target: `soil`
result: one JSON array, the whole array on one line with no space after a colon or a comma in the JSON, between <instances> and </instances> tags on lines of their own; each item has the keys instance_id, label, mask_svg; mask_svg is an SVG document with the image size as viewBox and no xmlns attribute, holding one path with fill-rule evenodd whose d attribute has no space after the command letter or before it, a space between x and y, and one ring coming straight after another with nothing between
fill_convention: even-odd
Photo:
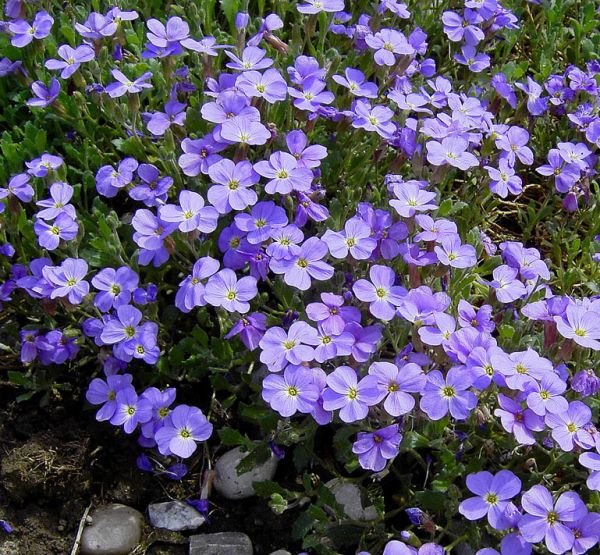
<instances>
[{"instance_id":1,"label":"soil","mask_svg":"<svg viewBox=\"0 0 600 555\"><path fill-rule=\"evenodd\" d=\"M80 521L87 507L112 502L121 502L144 512L150 503L174 499L199 498L200 469L198 463L180 483L141 472L136 468L136 459L141 451L135 440L105 423L96 422L91 408L76 394L68 401L51 401L47 407L40 407L36 398L22 403L14 402L15 388L0 385L0 518L13 525L14 532L6 535L0 528L0 555L70 555ZM197 531L181 534L147 529L142 547L134 555L187 555L189 534L231 531L245 532L252 539L256 553L266 553L283 548L297 551L301 547L293 543L290 536L293 522L298 514L292 510L278 516L271 511L266 500L256 497L241 501L229 501L212 494L210 521ZM293 465L283 460L276 477L284 480L293 474Z\"/></svg>"}]
</instances>

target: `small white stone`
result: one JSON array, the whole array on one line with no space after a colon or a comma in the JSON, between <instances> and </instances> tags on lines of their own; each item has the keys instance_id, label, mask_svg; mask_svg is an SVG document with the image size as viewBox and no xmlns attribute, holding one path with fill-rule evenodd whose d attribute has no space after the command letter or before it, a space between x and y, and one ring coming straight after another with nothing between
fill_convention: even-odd
<instances>
[{"instance_id":1,"label":"small white stone","mask_svg":"<svg viewBox=\"0 0 600 555\"><path fill-rule=\"evenodd\" d=\"M272 453L269 459L263 462L259 463L248 472L238 475L236 468L239 463L247 454L238 447L227 452L218 459L215 465L215 478L213 483L216 490L225 498L234 500L248 498L255 494L253 486L253 482L260 482L273 479L277 468L278 460Z\"/></svg>"},{"instance_id":2,"label":"small white stone","mask_svg":"<svg viewBox=\"0 0 600 555\"><path fill-rule=\"evenodd\" d=\"M372 520L378 517L377 509L372 505L368 507L363 507L360 488L356 484L338 478L334 478L325 484L332 492L336 500L343 508L346 514L353 520L363 521Z\"/></svg>"},{"instance_id":3,"label":"small white stone","mask_svg":"<svg viewBox=\"0 0 600 555\"><path fill-rule=\"evenodd\" d=\"M84 529L81 540L81 555L127 555L140 543L144 518L140 512L130 507L120 504L111 504L98 507L91 515L92 524Z\"/></svg>"},{"instance_id":4,"label":"small white stone","mask_svg":"<svg viewBox=\"0 0 600 555\"><path fill-rule=\"evenodd\" d=\"M161 503L151 504L148 508L148 516L150 523L153 527L173 531L194 530L201 526L205 521L205 517L192 507L180 501L170 501Z\"/></svg>"},{"instance_id":5,"label":"small white stone","mask_svg":"<svg viewBox=\"0 0 600 555\"><path fill-rule=\"evenodd\" d=\"M253 555L253 547L250 539L246 534L235 532L224 532L219 533L195 535L190 537L190 546L189 555Z\"/></svg>"}]
</instances>

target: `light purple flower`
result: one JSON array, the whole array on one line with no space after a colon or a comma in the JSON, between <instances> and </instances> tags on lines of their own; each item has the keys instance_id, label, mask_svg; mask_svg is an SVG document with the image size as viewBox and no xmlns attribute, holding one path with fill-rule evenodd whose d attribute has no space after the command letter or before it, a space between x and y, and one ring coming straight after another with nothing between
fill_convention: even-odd
<instances>
[{"instance_id":1,"label":"light purple flower","mask_svg":"<svg viewBox=\"0 0 600 555\"><path fill-rule=\"evenodd\" d=\"M399 446L402 439L398 424L393 424L370 433L363 432L359 432L352 448L352 452L358 455L358 459L362 468L378 472L384 469L387 461L395 458L399 451Z\"/></svg>"},{"instance_id":2,"label":"light purple flower","mask_svg":"<svg viewBox=\"0 0 600 555\"><path fill-rule=\"evenodd\" d=\"M73 219L77 218L74 206L69 203L73 194L73 187L63 182L56 182L51 185L49 190L51 198L36 202L36 205L44 209L36 213L36 217L45 220L52 220L62 214L66 214Z\"/></svg>"},{"instance_id":3,"label":"light purple flower","mask_svg":"<svg viewBox=\"0 0 600 555\"><path fill-rule=\"evenodd\" d=\"M311 362L314 358L314 346L318 345L319 341L316 330L304 321L296 321L290 327L288 333L282 327L273 327L268 329L259 343L259 347L261 348L260 361L267 365L268 369L272 372L278 372L284 368L289 364L299 365L305 362Z\"/></svg>"},{"instance_id":4,"label":"light purple flower","mask_svg":"<svg viewBox=\"0 0 600 555\"><path fill-rule=\"evenodd\" d=\"M368 101L360 99L354 102L353 107L353 113L352 126L356 128L361 128L367 131L376 132L385 139L389 139L396 132L396 124L391 121L394 116L394 112L386 106L378 105L372 107Z\"/></svg>"},{"instance_id":5,"label":"light purple flower","mask_svg":"<svg viewBox=\"0 0 600 555\"><path fill-rule=\"evenodd\" d=\"M11 44L16 47L22 48L31 43L34 38L40 40L48 36L50 33L54 20L46 11L37 12L31 25L27 21L20 19L15 19L8 24L8 29L13 36L11 38Z\"/></svg>"},{"instance_id":6,"label":"light purple flower","mask_svg":"<svg viewBox=\"0 0 600 555\"><path fill-rule=\"evenodd\" d=\"M95 56L94 49L85 43L74 48L68 45L63 45L59 47L57 52L62 60L54 59L50 59L45 62L45 68L52 70L62 70L60 76L62 79L66 79L75 73L82 63L92 60Z\"/></svg>"},{"instance_id":7,"label":"light purple flower","mask_svg":"<svg viewBox=\"0 0 600 555\"><path fill-rule=\"evenodd\" d=\"M192 270L192 274L186 277L180 284L175 299L175 305L183 312L190 312L194 307L207 305L204 297L205 289L205 285L201 281L216 273L220 266L219 261L209 256L201 258L195 262Z\"/></svg>"},{"instance_id":8,"label":"light purple flower","mask_svg":"<svg viewBox=\"0 0 600 555\"><path fill-rule=\"evenodd\" d=\"M137 395L133 387L129 386L121 389L116 393L116 401L117 407L110 421L114 426L122 425L125 433L130 434L134 431L138 424L143 424L149 421L152 417L152 407L149 401Z\"/></svg>"},{"instance_id":9,"label":"light purple flower","mask_svg":"<svg viewBox=\"0 0 600 555\"><path fill-rule=\"evenodd\" d=\"M493 270L493 280L489 284L496 292L496 296L499 302L504 303L510 303L526 295L527 291L525 285L517 279L518 270L505 265L501 265Z\"/></svg>"},{"instance_id":10,"label":"light purple flower","mask_svg":"<svg viewBox=\"0 0 600 555\"><path fill-rule=\"evenodd\" d=\"M162 136L172 125L183 126L186 119L186 114L185 110L187 106L186 104L178 102L175 100L169 100L164 107L165 112L144 113L143 115L149 118L146 124L147 128L153 135Z\"/></svg>"},{"instance_id":11,"label":"light purple flower","mask_svg":"<svg viewBox=\"0 0 600 555\"><path fill-rule=\"evenodd\" d=\"M414 363L408 363L400 368L395 364L388 362L375 362L369 367L368 374L376 377L382 395L380 400L385 398L384 405L385 411L391 416L397 417L408 413L415 407L415 398L408 393L421 393L426 382L426 377L421 367Z\"/></svg>"},{"instance_id":12,"label":"light purple flower","mask_svg":"<svg viewBox=\"0 0 600 555\"><path fill-rule=\"evenodd\" d=\"M273 65L273 60L265 56L266 54L266 50L253 46L247 46L243 51L240 58L231 52L226 50L225 53L232 61L227 63L226 67L237 70L242 71L265 69Z\"/></svg>"},{"instance_id":13,"label":"light purple flower","mask_svg":"<svg viewBox=\"0 0 600 555\"><path fill-rule=\"evenodd\" d=\"M508 160L502 157L499 161L499 169L489 166L483 166L487 171L490 178L490 182L489 186L490 190L502 198L506 198L509 192L514 195L519 195L522 191L522 180L515 172L514 167L510 165Z\"/></svg>"},{"instance_id":14,"label":"light purple flower","mask_svg":"<svg viewBox=\"0 0 600 555\"><path fill-rule=\"evenodd\" d=\"M312 412L321 392L319 387L313 378L311 369L301 366L289 365L282 374L270 374L262 382L262 398L277 412L284 417L289 417L298 412L307 414Z\"/></svg>"},{"instance_id":15,"label":"light purple flower","mask_svg":"<svg viewBox=\"0 0 600 555\"><path fill-rule=\"evenodd\" d=\"M326 333L333 335L338 335L342 333L348 322L360 322L361 317L360 312L356 307L348 306L344 306L344 300L342 296L329 293L321 293L321 302L317 302L309 303L306 307L306 313L309 318L319 324Z\"/></svg>"},{"instance_id":16,"label":"light purple flower","mask_svg":"<svg viewBox=\"0 0 600 555\"><path fill-rule=\"evenodd\" d=\"M106 93L112 98L117 98L127 94L139 93L143 90L152 88L152 84L145 82L152 77L152 73L148 71L133 80L133 81L126 76L118 69L114 69L110 71L116 81L107 85L105 89Z\"/></svg>"},{"instance_id":17,"label":"light purple flower","mask_svg":"<svg viewBox=\"0 0 600 555\"><path fill-rule=\"evenodd\" d=\"M134 173L138 167L138 162L134 159L130 157L121 160L116 171L113 166L107 165L101 167L96 174L95 178L96 182L96 188L100 194L109 198L116 196L118 190L130 184L134 177Z\"/></svg>"},{"instance_id":18,"label":"light purple flower","mask_svg":"<svg viewBox=\"0 0 600 555\"><path fill-rule=\"evenodd\" d=\"M540 381L534 381L529 383L527 387L529 391L526 402L528 407L540 416L544 416L549 413L556 414L561 414L566 412L569 407L568 401L560 395L566 391L567 385L558 375L551 372L546 371L542 376Z\"/></svg>"},{"instance_id":19,"label":"light purple flower","mask_svg":"<svg viewBox=\"0 0 600 555\"><path fill-rule=\"evenodd\" d=\"M138 287L139 277L137 273L126 265L116 269L110 268L104 268L93 277L91 281L92 285L99 291L94 298L94 305L103 312L107 312L112 307L117 307L128 304L131 300L132 292Z\"/></svg>"},{"instance_id":20,"label":"light purple flower","mask_svg":"<svg viewBox=\"0 0 600 555\"><path fill-rule=\"evenodd\" d=\"M500 417L503 428L508 432L513 434L518 442L523 445L534 445L536 441L532 431L542 431L544 427L543 419L535 414L531 409L523 409L522 406L512 399L500 393L498 396L498 400L500 408L494 410L494 415Z\"/></svg>"},{"instance_id":21,"label":"light purple flower","mask_svg":"<svg viewBox=\"0 0 600 555\"><path fill-rule=\"evenodd\" d=\"M236 87L240 90L248 97L255 97L264 98L268 103L273 104L285 100L288 88L286 82L278 70L274 69L269 69L262 73L255 71L246 71L240 75L236 81Z\"/></svg>"},{"instance_id":22,"label":"light purple flower","mask_svg":"<svg viewBox=\"0 0 600 555\"><path fill-rule=\"evenodd\" d=\"M363 72L357 69L350 68L346 68L344 72L344 76L337 75L333 75L332 78L335 82L349 89L350 93L358 97L377 98L378 94L378 88L376 83L367 81Z\"/></svg>"},{"instance_id":23,"label":"light purple flower","mask_svg":"<svg viewBox=\"0 0 600 555\"><path fill-rule=\"evenodd\" d=\"M263 145L271 138L271 134L267 128L259 122L242 116L236 116L222 123L220 134L221 138L232 143L238 143L252 145Z\"/></svg>"},{"instance_id":24,"label":"light purple flower","mask_svg":"<svg viewBox=\"0 0 600 555\"><path fill-rule=\"evenodd\" d=\"M470 142L461 136L455 136L442 139L441 143L437 141L430 141L426 143L427 153L427 160L432 164L436 166L447 164L465 170L479 165L478 158L471 153L466 152Z\"/></svg>"},{"instance_id":25,"label":"light purple flower","mask_svg":"<svg viewBox=\"0 0 600 555\"><path fill-rule=\"evenodd\" d=\"M490 66L490 57L483 53L477 53L476 48L471 45L464 45L461 49L461 54L454 54L454 59L459 63L468 67L471 72L478 73L482 71Z\"/></svg>"},{"instance_id":26,"label":"light purple flower","mask_svg":"<svg viewBox=\"0 0 600 555\"><path fill-rule=\"evenodd\" d=\"M340 409L340 417L344 422L348 423L363 419L367 416L369 408L377 403L380 396L376 378L372 376L366 376L359 381L356 371L348 366L340 366L327 376L327 387L322 394L324 410L335 410Z\"/></svg>"},{"instance_id":27,"label":"light purple flower","mask_svg":"<svg viewBox=\"0 0 600 555\"><path fill-rule=\"evenodd\" d=\"M333 13L341 11L344 9L344 0L304 0L305 3L297 5L298 12L305 14L315 14L323 12L328 12Z\"/></svg>"},{"instance_id":28,"label":"light purple flower","mask_svg":"<svg viewBox=\"0 0 600 555\"><path fill-rule=\"evenodd\" d=\"M368 34L364 37L366 44L376 51L374 56L375 64L380 65L393 66L396 62L395 54L411 56L415 54L415 50L400 31L394 29L384 28L374 34Z\"/></svg>"},{"instance_id":29,"label":"light purple flower","mask_svg":"<svg viewBox=\"0 0 600 555\"><path fill-rule=\"evenodd\" d=\"M505 134L501 135L496 139L495 143L497 147L504 151L503 155L508 160L509 164L514 166L517 158L524 164L529 165L533 164L533 153L530 148L526 146L529 140L529 134L527 130L517 126L510 126Z\"/></svg>"},{"instance_id":30,"label":"light purple flower","mask_svg":"<svg viewBox=\"0 0 600 555\"><path fill-rule=\"evenodd\" d=\"M86 261L82 259L66 258L59 267L44 266L42 270L43 277L54 287L50 295L52 299L57 298L66 297L71 304L78 304L82 302L84 296L88 294L89 290L89 283L84 279L88 271L88 265Z\"/></svg>"},{"instance_id":31,"label":"light purple flower","mask_svg":"<svg viewBox=\"0 0 600 555\"><path fill-rule=\"evenodd\" d=\"M545 416L545 424L552 429L552 437L564 451L572 451L575 445L589 449L594 446L595 442L593 437L586 428L590 424L592 416L591 409L581 401L572 401L564 412L558 413L547 413Z\"/></svg>"},{"instance_id":32,"label":"light purple flower","mask_svg":"<svg viewBox=\"0 0 600 555\"><path fill-rule=\"evenodd\" d=\"M369 258L377 246L377 240L371 237L371 228L361 219L357 217L353 217L346 222L343 231L337 232L327 230L321 239L327 244L330 253L334 258L341 259L346 259L349 253L353 259L360 260L365 260Z\"/></svg>"},{"instance_id":33,"label":"light purple flower","mask_svg":"<svg viewBox=\"0 0 600 555\"><path fill-rule=\"evenodd\" d=\"M586 348L590 348L596 351L600 351L600 312L587 309L583 306L577 305L570 303L563 315L559 316L554 316L558 331L562 336L573 341L579 345Z\"/></svg>"},{"instance_id":34,"label":"light purple flower","mask_svg":"<svg viewBox=\"0 0 600 555\"><path fill-rule=\"evenodd\" d=\"M211 206L205 206L204 200L201 195L195 192L187 190L182 190L179 195L179 205L175 205L167 204L159 208L159 216L162 221L177 224L179 230L185 232L190 232L195 230L199 230L203 233L210 233L216 229L219 215L216 209Z\"/></svg>"},{"instance_id":35,"label":"light purple flower","mask_svg":"<svg viewBox=\"0 0 600 555\"><path fill-rule=\"evenodd\" d=\"M441 372L437 370L432 371L427 374L427 382L424 387L419 407L433 420L438 420L442 418L449 412L454 419L461 420L466 419L477 404L477 397L467 389L472 386L472 378L470 372L466 372L459 367L452 367L445 378Z\"/></svg>"},{"instance_id":36,"label":"light purple flower","mask_svg":"<svg viewBox=\"0 0 600 555\"><path fill-rule=\"evenodd\" d=\"M164 455L175 455L184 458L190 457L195 451L197 447L196 442L201 441L206 441L212 434L213 426L208 421L200 409L186 405L179 405L172 410L165 420L163 427L158 430L155 435L155 440L158 445L159 452Z\"/></svg>"},{"instance_id":37,"label":"light purple flower","mask_svg":"<svg viewBox=\"0 0 600 555\"><path fill-rule=\"evenodd\" d=\"M436 204L432 202L436 198L436 193L424 190L417 181L408 181L395 184L393 188L393 192L396 198L389 201L389 204L397 211L399 215L406 218L410 218L417 212L421 212L433 210L437 208Z\"/></svg>"},{"instance_id":38,"label":"light purple flower","mask_svg":"<svg viewBox=\"0 0 600 555\"><path fill-rule=\"evenodd\" d=\"M265 191L269 194L287 194L293 191L309 191L313 178L313 174L311 170L304 167L300 167L296 158L291 154L282 151L278 151L270 155L269 161L260 161L254 164L254 170L263 177L270 179L265 186Z\"/></svg>"},{"instance_id":39,"label":"light purple flower","mask_svg":"<svg viewBox=\"0 0 600 555\"><path fill-rule=\"evenodd\" d=\"M301 130L291 130L286 137L286 143L289 151L296 159L298 163L298 167L305 168L316 168L320 166L321 162L327 155L327 148L319 144L307 146L307 138L305 133Z\"/></svg>"},{"instance_id":40,"label":"light purple flower","mask_svg":"<svg viewBox=\"0 0 600 555\"><path fill-rule=\"evenodd\" d=\"M52 78L49 85L47 86L41 81L36 81L31 84L31 89L35 97L27 100L26 103L28 106L44 108L50 105L56 100L61 90L60 83L56 78Z\"/></svg>"},{"instance_id":41,"label":"light purple flower","mask_svg":"<svg viewBox=\"0 0 600 555\"><path fill-rule=\"evenodd\" d=\"M31 161L26 163L27 169L28 167L27 173L36 177L45 177L52 171L60 167L63 163L62 157L54 155L48 153L44 153L39 157Z\"/></svg>"},{"instance_id":42,"label":"light purple flower","mask_svg":"<svg viewBox=\"0 0 600 555\"><path fill-rule=\"evenodd\" d=\"M204 299L207 303L213 306L219 306L230 312L247 313L250 307L248 301L254 298L258 294L257 287L257 279L251 276L245 276L238 280L234 271L230 269L226 268L209 278L205 288Z\"/></svg>"},{"instance_id":43,"label":"light purple flower","mask_svg":"<svg viewBox=\"0 0 600 555\"><path fill-rule=\"evenodd\" d=\"M39 245L49 250L55 250L58 246L61 240L66 241L70 241L75 238L79 230L77 222L71 216L66 213L61 213L53 223L49 224L41 219L37 219L34 224L34 231L38 237Z\"/></svg>"},{"instance_id":44,"label":"light purple flower","mask_svg":"<svg viewBox=\"0 0 600 555\"><path fill-rule=\"evenodd\" d=\"M363 279L359 279L353 286L353 292L359 300L370 303L369 310L372 315L383 320L388 321L392 319L395 315L396 311L395 307L399 305L403 296L406 295L406 291L403 287L394 285L396 278L394 270L386 266L378 265L372 265L369 271L370 281Z\"/></svg>"},{"instance_id":45,"label":"light purple flower","mask_svg":"<svg viewBox=\"0 0 600 555\"><path fill-rule=\"evenodd\" d=\"M227 148L226 144L215 141L211 133L200 139L193 139L185 138L180 145L184 153L178 158L178 164L181 168L184 174L188 176L196 176L201 173L208 174L208 168L223 158L217 153Z\"/></svg>"},{"instance_id":46,"label":"light purple flower","mask_svg":"<svg viewBox=\"0 0 600 555\"><path fill-rule=\"evenodd\" d=\"M456 268L469 268L475 266L477 262L477 256L475 248L471 245L461 243L459 235L453 235L441 239L438 246L433 247L439 261L444 265Z\"/></svg>"}]
</instances>

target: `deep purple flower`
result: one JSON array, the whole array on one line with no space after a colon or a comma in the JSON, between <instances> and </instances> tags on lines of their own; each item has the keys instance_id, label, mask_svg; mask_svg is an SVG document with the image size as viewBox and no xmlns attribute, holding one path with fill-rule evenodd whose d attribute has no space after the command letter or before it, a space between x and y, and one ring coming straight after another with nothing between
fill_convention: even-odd
<instances>
[{"instance_id":1,"label":"deep purple flower","mask_svg":"<svg viewBox=\"0 0 600 555\"><path fill-rule=\"evenodd\" d=\"M588 397L596 394L600 389L600 380L597 376L594 369L590 368L577 372L571 379L570 384L572 390L578 393L583 397Z\"/></svg>"},{"instance_id":2,"label":"deep purple flower","mask_svg":"<svg viewBox=\"0 0 600 555\"><path fill-rule=\"evenodd\" d=\"M225 339L229 339L237 335L239 335L242 342L248 350L253 351L259 346L259 343L266 331L266 323L267 319L265 314L257 312L255 312L239 319L224 337Z\"/></svg>"},{"instance_id":3,"label":"deep purple flower","mask_svg":"<svg viewBox=\"0 0 600 555\"><path fill-rule=\"evenodd\" d=\"M348 366L340 366L327 376L327 387L322 394L324 410L335 410L340 409L340 417L344 422L348 423L363 419L367 416L369 408L377 403L380 397L377 380L374 376L366 376L359 381L356 371Z\"/></svg>"},{"instance_id":4,"label":"deep purple flower","mask_svg":"<svg viewBox=\"0 0 600 555\"><path fill-rule=\"evenodd\" d=\"M63 79L67 79L76 72L82 63L92 60L95 56L94 49L85 43L74 48L68 45L63 45L59 47L57 52L62 60L56 59L48 59L45 63L45 68L52 70L62 70L60 76Z\"/></svg>"},{"instance_id":5,"label":"deep purple flower","mask_svg":"<svg viewBox=\"0 0 600 555\"><path fill-rule=\"evenodd\" d=\"M384 469L387 461L395 458L399 451L399 447L402 437L397 424L396 423L371 433L359 432L352 448L352 452L358 455L358 459L362 468L378 472Z\"/></svg>"},{"instance_id":6,"label":"deep purple flower","mask_svg":"<svg viewBox=\"0 0 600 555\"><path fill-rule=\"evenodd\" d=\"M213 426L208 421L200 409L185 405L179 405L171 412L165 420L163 427L158 430L155 436L159 451L164 455L168 455L172 454L184 458L190 457L195 451L197 447L196 442L207 440L212 434Z\"/></svg>"},{"instance_id":7,"label":"deep purple flower","mask_svg":"<svg viewBox=\"0 0 600 555\"><path fill-rule=\"evenodd\" d=\"M577 164L573 163L566 163L561 153L558 149L550 149L548 153L548 164L543 165L536 168L536 172L542 175L550 177L554 177L556 190L562 193L567 193L579 179L581 173Z\"/></svg>"},{"instance_id":8,"label":"deep purple flower","mask_svg":"<svg viewBox=\"0 0 600 555\"><path fill-rule=\"evenodd\" d=\"M84 296L88 294L89 290L89 283L83 279L88 272L88 265L85 260L81 259L67 258L58 267L46 266L42 269L42 273L45 279L54 287L50 295L52 299L57 298L66 297L71 304L78 304L82 302Z\"/></svg>"},{"instance_id":9,"label":"deep purple flower","mask_svg":"<svg viewBox=\"0 0 600 555\"><path fill-rule=\"evenodd\" d=\"M305 322L301 321L297 321L292 324L287 332L282 327L273 327L268 329L259 343L261 349L260 360L267 365L270 371L275 372L279 372L289 364L299 365L305 362L311 362L314 358L314 346L319 343L316 330Z\"/></svg>"},{"instance_id":10,"label":"deep purple flower","mask_svg":"<svg viewBox=\"0 0 600 555\"><path fill-rule=\"evenodd\" d=\"M37 12L31 25L26 20L18 19L11 21L8 25L8 30L12 33L11 44L16 47L22 48L31 43L34 38L38 40L47 37L50 33L54 20L46 11Z\"/></svg>"},{"instance_id":11,"label":"deep purple flower","mask_svg":"<svg viewBox=\"0 0 600 555\"><path fill-rule=\"evenodd\" d=\"M41 81L36 81L31 84L31 89L35 97L27 100L26 105L34 107L46 107L53 103L57 98L61 89L59 81L55 78L52 78L49 85L47 86Z\"/></svg>"},{"instance_id":12,"label":"deep purple flower","mask_svg":"<svg viewBox=\"0 0 600 555\"><path fill-rule=\"evenodd\" d=\"M494 415L500 417L503 428L514 435L516 440L522 445L532 445L536 443L533 431L542 431L544 428L544 423L542 418L529 409L523 409L521 405L512 399L500 393L498 396L498 400L500 408L494 410Z\"/></svg>"},{"instance_id":13,"label":"deep purple flower","mask_svg":"<svg viewBox=\"0 0 600 555\"><path fill-rule=\"evenodd\" d=\"M459 512L469 520L478 520L486 516L493 529L503 530L511 526L505 517L504 513L511 499L521 491L521 480L508 470L501 470L495 475L485 471L467 475L466 483L469 490L476 495L461 502Z\"/></svg>"},{"instance_id":14,"label":"deep purple flower","mask_svg":"<svg viewBox=\"0 0 600 555\"><path fill-rule=\"evenodd\" d=\"M533 543L537 543L544 540L549 551L555 554L561 554L571 549L575 541L575 536L569 525L582 519L587 512L586 506L575 492L566 492L561 494L555 504L550 492L543 485L535 485L522 495L522 504L526 514L521 517L518 523L519 530L526 541Z\"/></svg>"},{"instance_id":15,"label":"deep purple flower","mask_svg":"<svg viewBox=\"0 0 600 555\"><path fill-rule=\"evenodd\" d=\"M302 366L288 365L282 374L270 374L263 380L262 398L277 412L284 417L289 417L298 412L308 414L313 410L321 391L313 379L311 369Z\"/></svg>"},{"instance_id":16,"label":"deep purple flower","mask_svg":"<svg viewBox=\"0 0 600 555\"><path fill-rule=\"evenodd\" d=\"M7 534L11 534L14 530L10 523L5 520L1 519L0 520L0 528Z\"/></svg>"},{"instance_id":17,"label":"deep purple flower","mask_svg":"<svg viewBox=\"0 0 600 555\"><path fill-rule=\"evenodd\" d=\"M380 265L373 265L369 270L370 281L365 279L360 279L353 285L353 292L359 300L370 303L369 310L372 315L383 320L388 321L394 317L395 313L395 307L399 305L402 297L406 294L406 289L400 286L395 286L396 275L392 268Z\"/></svg>"},{"instance_id":18,"label":"deep purple flower","mask_svg":"<svg viewBox=\"0 0 600 555\"><path fill-rule=\"evenodd\" d=\"M213 306L219 306L230 312L247 313L250 307L248 301L254 298L258 294L257 287L257 279L251 276L245 276L238 280L234 271L230 269L226 268L209 278L205 288L204 299L207 303Z\"/></svg>"},{"instance_id":19,"label":"deep purple flower","mask_svg":"<svg viewBox=\"0 0 600 555\"><path fill-rule=\"evenodd\" d=\"M442 418L450 411L451 416L458 420L466 419L477 404L477 397L467 389L472 386L472 379L471 375L458 367L453 367L448 372L446 378L440 371L435 370L427 374L427 382L424 387L422 397L420 401L420 408L433 420L438 420Z\"/></svg>"}]
</instances>

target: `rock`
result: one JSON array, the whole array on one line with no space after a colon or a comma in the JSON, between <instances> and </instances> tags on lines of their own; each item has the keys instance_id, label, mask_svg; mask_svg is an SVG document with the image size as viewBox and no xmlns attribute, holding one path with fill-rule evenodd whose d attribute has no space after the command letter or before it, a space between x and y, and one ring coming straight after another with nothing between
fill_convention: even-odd
<instances>
[{"instance_id":1,"label":"rock","mask_svg":"<svg viewBox=\"0 0 600 555\"><path fill-rule=\"evenodd\" d=\"M189 555L253 555L253 547L250 539L246 534L235 532L223 532L219 533L195 535L190 537L190 546Z\"/></svg>"},{"instance_id":2,"label":"rock","mask_svg":"<svg viewBox=\"0 0 600 555\"><path fill-rule=\"evenodd\" d=\"M148 515L151 525L156 528L160 528L172 531L193 530L201 526L205 521L205 517L192 507L181 501L167 502L152 504L148 508Z\"/></svg>"},{"instance_id":3,"label":"rock","mask_svg":"<svg viewBox=\"0 0 600 555\"><path fill-rule=\"evenodd\" d=\"M351 519L360 521L373 520L379 516L374 506L364 507L361 498L361 491L359 487L353 483L341 479L335 478L325 484L333 493L337 502L342 506L345 512Z\"/></svg>"},{"instance_id":4,"label":"rock","mask_svg":"<svg viewBox=\"0 0 600 555\"><path fill-rule=\"evenodd\" d=\"M247 454L242 452L240 446L227 452L219 458L215 465L215 479L213 483L216 490L226 498L235 500L247 498L254 495L253 482L259 482L273 479L277 466L278 460L272 453L268 460L258 464L248 472L238 475L236 468L238 464Z\"/></svg>"},{"instance_id":5,"label":"rock","mask_svg":"<svg viewBox=\"0 0 600 555\"><path fill-rule=\"evenodd\" d=\"M269 555L292 555L289 551L281 549L278 550L273 552Z\"/></svg>"},{"instance_id":6,"label":"rock","mask_svg":"<svg viewBox=\"0 0 600 555\"><path fill-rule=\"evenodd\" d=\"M91 514L91 524L84 529L81 540L81 555L128 555L139 543L141 538L143 522L143 515L138 511L130 507L119 504L112 504L99 507Z\"/></svg>"}]
</instances>

